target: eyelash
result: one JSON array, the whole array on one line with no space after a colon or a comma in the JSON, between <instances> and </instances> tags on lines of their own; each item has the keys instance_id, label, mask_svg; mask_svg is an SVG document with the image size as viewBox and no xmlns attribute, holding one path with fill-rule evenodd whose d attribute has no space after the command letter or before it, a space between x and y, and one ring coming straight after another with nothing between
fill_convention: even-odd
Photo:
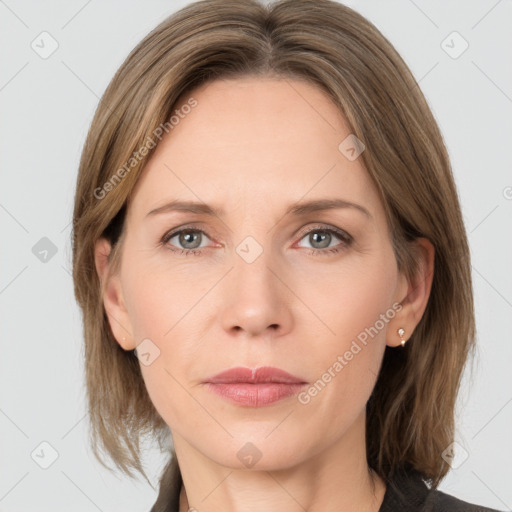
<instances>
[{"instance_id":1,"label":"eyelash","mask_svg":"<svg viewBox=\"0 0 512 512\"><path fill-rule=\"evenodd\" d=\"M301 235L300 240L311 233L316 231L325 233L329 233L334 235L341 240L342 243L332 248L316 249L309 249L308 255L313 256L326 256L326 253L336 254L350 246L354 239L347 233L341 230L320 225L321 226L315 226ZM169 240L185 231L201 233L210 238L207 233L200 229L189 226L185 226L176 231L167 232L160 241L160 245L177 254L187 256L191 255L198 256L202 254L203 249L182 249L173 247L168 244Z\"/></svg>"}]
</instances>

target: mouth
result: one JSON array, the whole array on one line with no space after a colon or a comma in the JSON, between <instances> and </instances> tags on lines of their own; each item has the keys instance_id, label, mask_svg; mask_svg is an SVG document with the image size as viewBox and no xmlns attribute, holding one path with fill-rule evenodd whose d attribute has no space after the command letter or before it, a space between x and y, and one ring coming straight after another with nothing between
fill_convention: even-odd
<instances>
[{"instance_id":1,"label":"mouth","mask_svg":"<svg viewBox=\"0 0 512 512\"><path fill-rule=\"evenodd\" d=\"M227 400L240 406L255 407L266 406L296 394L308 384L304 379L296 377L285 371L274 367L262 367L254 369L237 367L222 372L207 379L203 382L209 390Z\"/></svg>"}]
</instances>

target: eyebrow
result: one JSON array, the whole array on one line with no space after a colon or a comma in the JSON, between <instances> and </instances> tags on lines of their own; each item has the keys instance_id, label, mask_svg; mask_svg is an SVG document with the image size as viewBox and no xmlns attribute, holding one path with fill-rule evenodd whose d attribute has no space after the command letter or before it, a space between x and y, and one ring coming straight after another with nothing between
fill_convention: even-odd
<instances>
[{"instance_id":1,"label":"eyebrow","mask_svg":"<svg viewBox=\"0 0 512 512\"><path fill-rule=\"evenodd\" d=\"M299 216L317 212L337 209L352 208L362 213L369 218L372 218L370 212L364 207L358 204L341 199L327 199L320 199L303 202L294 203L286 210L285 215L292 215ZM219 217L224 216L225 212L223 208L219 207L214 207L202 202L173 200L148 212L146 217L151 217L160 214L176 211L180 211Z\"/></svg>"}]
</instances>

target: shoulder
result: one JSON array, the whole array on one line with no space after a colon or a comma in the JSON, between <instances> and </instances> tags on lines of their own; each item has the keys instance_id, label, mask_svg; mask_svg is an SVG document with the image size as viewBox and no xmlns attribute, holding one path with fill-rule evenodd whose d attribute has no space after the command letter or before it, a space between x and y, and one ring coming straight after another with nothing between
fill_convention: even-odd
<instances>
[{"instance_id":1,"label":"shoulder","mask_svg":"<svg viewBox=\"0 0 512 512\"><path fill-rule=\"evenodd\" d=\"M436 512L499 512L501 511L470 503L462 500L438 490L430 490L425 504L425 512L429 511Z\"/></svg>"},{"instance_id":2,"label":"shoulder","mask_svg":"<svg viewBox=\"0 0 512 512\"><path fill-rule=\"evenodd\" d=\"M412 469L408 469L407 471L397 474L387 482L387 487L383 502L379 512L501 512L501 511L470 503L439 490L429 488L427 484L420 473Z\"/></svg>"}]
</instances>

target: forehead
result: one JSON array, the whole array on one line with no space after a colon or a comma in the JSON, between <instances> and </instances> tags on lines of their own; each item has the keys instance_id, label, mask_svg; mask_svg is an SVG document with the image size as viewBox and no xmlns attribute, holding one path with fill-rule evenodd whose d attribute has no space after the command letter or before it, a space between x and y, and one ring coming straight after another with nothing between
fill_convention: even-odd
<instances>
[{"instance_id":1,"label":"forehead","mask_svg":"<svg viewBox=\"0 0 512 512\"><path fill-rule=\"evenodd\" d=\"M350 161L339 149L340 143L350 135L350 127L338 109L325 92L306 81L247 77L238 79L220 80L208 83L180 98L176 105L179 120L158 145L139 179L133 198L133 210L138 215L142 215L166 199L199 200L209 203L237 206L250 203L267 208L274 203L291 203L306 195L305 199L333 196L370 201L376 198L374 187L360 159ZM191 98L197 102L195 108L179 110Z\"/></svg>"}]
</instances>

